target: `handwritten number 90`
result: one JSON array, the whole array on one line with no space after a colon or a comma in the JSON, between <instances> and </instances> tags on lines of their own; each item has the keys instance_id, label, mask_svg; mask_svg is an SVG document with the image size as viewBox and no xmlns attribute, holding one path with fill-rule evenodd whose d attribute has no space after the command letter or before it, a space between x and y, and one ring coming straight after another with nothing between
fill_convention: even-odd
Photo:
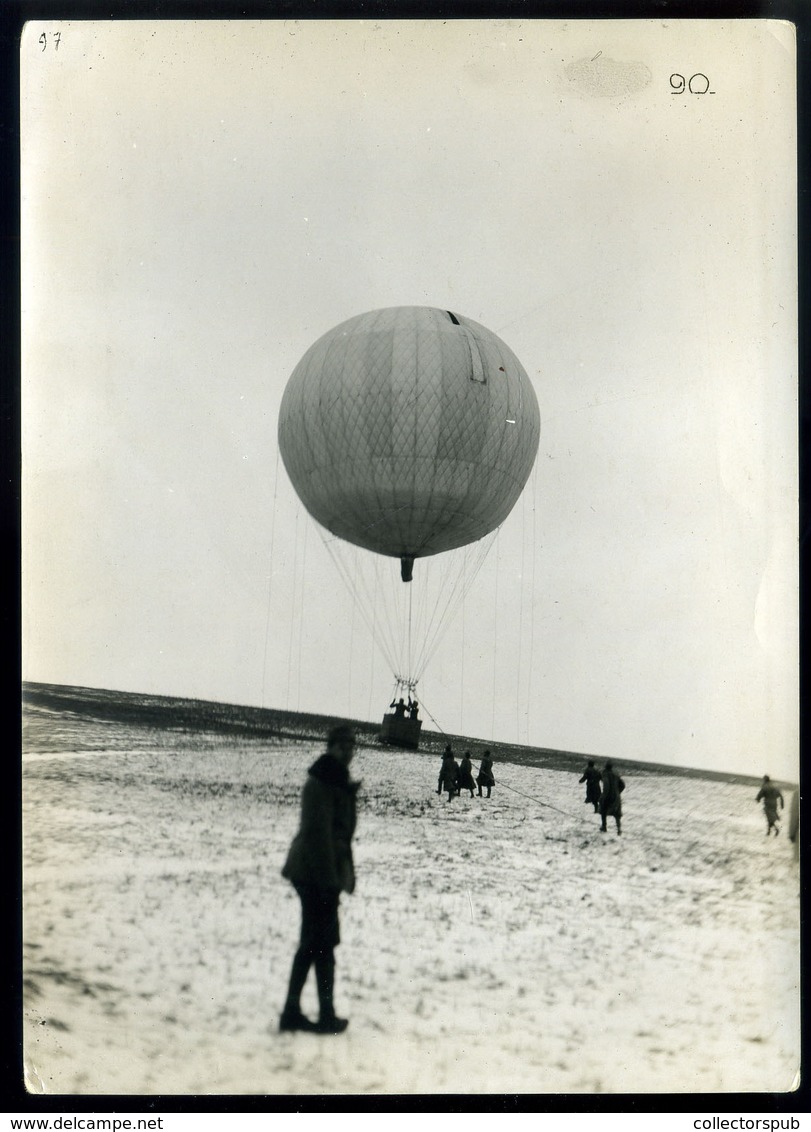
<instances>
[{"instance_id":1,"label":"handwritten number 90","mask_svg":"<svg viewBox=\"0 0 811 1132\"><path fill-rule=\"evenodd\" d=\"M715 92L709 90L709 80L707 76L702 73L693 74L687 81L682 74L675 73L670 76L671 93L678 95L685 93L687 91L692 94L714 94Z\"/></svg>"}]
</instances>

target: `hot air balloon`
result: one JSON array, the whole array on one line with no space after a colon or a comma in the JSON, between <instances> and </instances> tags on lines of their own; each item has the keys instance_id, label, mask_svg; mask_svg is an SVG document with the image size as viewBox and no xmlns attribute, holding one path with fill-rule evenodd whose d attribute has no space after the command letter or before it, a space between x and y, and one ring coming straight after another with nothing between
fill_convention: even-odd
<instances>
[{"instance_id":1,"label":"hot air balloon","mask_svg":"<svg viewBox=\"0 0 811 1132\"><path fill-rule=\"evenodd\" d=\"M280 453L294 489L311 517L338 539L379 555L400 559L402 580L410 583L415 562L481 541L506 519L524 488L537 454L541 417L533 388L518 358L496 334L461 314L429 307L406 306L381 309L354 316L326 333L308 349L289 378L280 407L278 435ZM401 682L411 691L416 682L412 674Z\"/></svg>"}]
</instances>

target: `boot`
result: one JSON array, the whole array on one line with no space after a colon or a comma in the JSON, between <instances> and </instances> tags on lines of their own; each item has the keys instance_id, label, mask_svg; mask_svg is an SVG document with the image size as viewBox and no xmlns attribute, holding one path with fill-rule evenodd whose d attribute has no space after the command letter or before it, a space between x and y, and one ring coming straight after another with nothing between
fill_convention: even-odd
<instances>
[{"instance_id":1,"label":"boot","mask_svg":"<svg viewBox=\"0 0 811 1132\"><path fill-rule=\"evenodd\" d=\"M315 1026L318 1033L325 1034L337 1034L343 1032L348 1027L348 1020L337 1017L334 1010L333 999L335 964L334 956L330 953L316 958L315 963L316 980L320 1010L319 1019Z\"/></svg>"},{"instance_id":2,"label":"boot","mask_svg":"<svg viewBox=\"0 0 811 1132\"><path fill-rule=\"evenodd\" d=\"M302 1012L300 1006L300 998L311 964L311 955L299 948L294 957L285 1005L279 1021L279 1032L309 1031L316 1032L316 1024L309 1020Z\"/></svg>"}]
</instances>

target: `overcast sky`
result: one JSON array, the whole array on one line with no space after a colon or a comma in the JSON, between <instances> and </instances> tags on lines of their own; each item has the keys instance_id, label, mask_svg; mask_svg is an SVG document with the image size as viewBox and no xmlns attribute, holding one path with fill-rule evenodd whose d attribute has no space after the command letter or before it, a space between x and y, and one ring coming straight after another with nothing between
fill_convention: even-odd
<instances>
[{"instance_id":1,"label":"overcast sky","mask_svg":"<svg viewBox=\"0 0 811 1132\"><path fill-rule=\"evenodd\" d=\"M543 423L536 469L418 686L426 710L443 730L593 753L798 779L795 115L793 27L774 21L29 22L22 40L23 248L24 678L378 719L390 699L394 680L278 460L275 428L283 388L298 359L319 335L361 311L412 303L454 310L497 332L521 360L535 387Z\"/></svg>"}]
</instances>

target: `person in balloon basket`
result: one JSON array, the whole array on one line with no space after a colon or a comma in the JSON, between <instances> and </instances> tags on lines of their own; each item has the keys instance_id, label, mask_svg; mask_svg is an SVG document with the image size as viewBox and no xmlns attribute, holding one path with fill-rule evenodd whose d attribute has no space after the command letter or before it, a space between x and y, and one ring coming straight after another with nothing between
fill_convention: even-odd
<instances>
[{"instance_id":1,"label":"person in balloon basket","mask_svg":"<svg viewBox=\"0 0 811 1132\"><path fill-rule=\"evenodd\" d=\"M607 762L601 775L601 795L599 804L601 819L601 832L607 832L607 816L613 816L616 824L617 834L621 836L621 824L622 810L621 795L625 788L625 783L619 774L615 771L611 762Z\"/></svg>"},{"instance_id":2,"label":"person in balloon basket","mask_svg":"<svg viewBox=\"0 0 811 1132\"><path fill-rule=\"evenodd\" d=\"M756 799L757 802L763 801L764 811L767 821L767 827L766 836L770 836L773 828L776 837L779 833L778 802L782 810L784 806L784 799L781 792L771 781L769 775L764 775L761 787Z\"/></svg>"},{"instance_id":3,"label":"person in balloon basket","mask_svg":"<svg viewBox=\"0 0 811 1132\"><path fill-rule=\"evenodd\" d=\"M349 779L349 765L354 754L355 739L351 726L339 725L331 729L327 738L327 750L311 765L302 791L300 827L292 842L281 874L292 883L300 899L302 916L300 941L293 960L287 995L279 1025L280 1031L308 1031L323 1034L339 1034L347 1028L348 1020L336 1017L333 1001L335 968L334 949L340 942L338 909L341 892L352 893L356 884L351 844L356 824L356 795L360 784ZM310 968L314 966L320 1018L313 1022L302 1013L300 999Z\"/></svg>"},{"instance_id":4,"label":"person in balloon basket","mask_svg":"<svg viewBox=\"0 0 811 1132\"><path fill-rule=\"evenodd\" d=\"M595 814L599 811L601 788L601 772L596 768L594 760L589 760L588 764L579 780L579 784L586 783L586 796L584 800L586 804L593 804Z\"/></svg>"},{"instance_id":5,"label":"person in balloon basket","mask_svg":"<svg viewBox=\"0 0 811 1132\"><path fill-rule=\"evenodd\" d=\"M486 787L487 792L485 797L490 798L492 788L495 784L493 772L493 760L489 749L484 752L476 779L478 787L478 796L482 796L482 788Z\"/></svg>"},{"instance_id":6,"label":"person in balloon basket","mask_svg":"<svg viewBox=\"0 0 811 1132\"><path fill-rule=\"evenodd\" d=\"M441 794L444 789L448 794L448 802L452 801L457 791L459 771L459 767L453 755L452 749L448 743L443 754L443 759L439 774L437 793Z\"/></svg>"}]
</instances>

